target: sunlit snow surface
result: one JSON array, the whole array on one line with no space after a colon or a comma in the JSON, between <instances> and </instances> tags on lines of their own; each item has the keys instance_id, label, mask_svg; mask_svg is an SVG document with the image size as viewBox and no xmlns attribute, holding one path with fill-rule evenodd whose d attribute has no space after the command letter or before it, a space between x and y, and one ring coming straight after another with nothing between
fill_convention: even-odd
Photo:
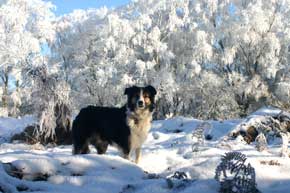
<instances>
[{"instance_id":1,"label":"sunlit snow surface","mask_svg":"<svg viewBox=\"0 0 290 193\"><path fill-rule=\"evenodd\" d=\"M219 189L219 184L214 180L215 170L216 166L220 163L220 158L225 152L234 151L240 151L247 156L247 163L249 163L256 169L257 188L264 193L288 193L290 189L290 159L280 157L280 145L276 143L269 145L268 151L262 152L258 152L253 144L249 145L239 139L233 140L226 140L229 133L247 121L256 121L262 118L264 114L270 115L279 113L281 110L265 108L258 111L245 119L237 120L215 121L206 121L208 126L205 132L213 137L213 138L200 147L198 152L192 152L192 145L195 141L192 137L192 133L203 121L190 118L176 117L162 121L154 121L147 140L143 147L143 156L139 165L137 165L120 157L118 152L114 147L110 147L106 155L97 155L93 147L91 154L75 156L71 155L71 146L61 146L53 148L46 148L38 145L30 146L22 144L1 143L0 148L0 160L4 163L10 163L17 168L22 170L24 174L23 178L28 182L40 174L44 174L48 177L46 181L29 182L28 184L32 192L48 192L105 193L109 192L116 193L122 192L127 193L152 193L175 192L190 193L194 192L201 193L216 193ZM34 118L27 118L21 119L0 118L0 133L3 138L7 138L17 131L19 132L19 128L33 122ZM165 178L172 175L175 171L182 171L186 173L191 180L185 187L177 189L169 189L167 184ZM162 178L154 179L148 178L148 173L158 174ZM272 165L264 164L272 160L276 161L280 165ZM0 184L3 180L5 175L0 174Z\"/></svg>"}]
</instances>

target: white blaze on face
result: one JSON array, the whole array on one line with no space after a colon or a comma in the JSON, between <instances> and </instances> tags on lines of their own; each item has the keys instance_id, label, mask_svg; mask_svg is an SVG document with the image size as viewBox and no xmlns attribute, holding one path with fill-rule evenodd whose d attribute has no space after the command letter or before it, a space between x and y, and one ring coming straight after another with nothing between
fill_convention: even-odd
<instances>
[{"instance_id":1,"label":"white blaze on face","mask_svg":"<svg viewBox=\"0 0 290 193\"><path fill-rule=\"evenodd\" d=\"M143 102L144 103L143 89L142 88L140 92L140 96L139 100Z\"/></svg>"},{"instance_id":2,"label":"white blaze on face","mask_svg":"<svg viewBox=\"0 0 290 193\"><path fill-rule=\"evenodd\" d=\"M142 108L145 107L145 102L143 94L143 89L140 89L139 98L137 100L137 104L136 104L138 108Z\"/></svg>"}]
</instances>

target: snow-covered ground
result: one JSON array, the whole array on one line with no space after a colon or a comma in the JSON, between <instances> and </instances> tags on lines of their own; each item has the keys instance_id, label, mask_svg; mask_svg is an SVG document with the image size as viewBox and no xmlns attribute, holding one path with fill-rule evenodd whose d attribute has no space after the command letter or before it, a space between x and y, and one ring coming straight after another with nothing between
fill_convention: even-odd
<instances>
[{"instance_id":1,"label":"snow-covered ground","mask_svg":"<svg viewBox=\"0 0 290 193\"><path fill-rule=\"evenodd\" d=\"M217 193L219 189L219 183L214 179L216 166L220 163L221 156L230 151L240 151L248 157L246 162L255 167L257 186L262 193L288 193L290 189L290 159L286 157L280 157L280 151L281 147L279 143L271 144L266 152L258 152L253 144L249 145L239 138L235 140L227 140L227 135L242 124L246 122L260 119L265 114L275 114L281 111L267 108L259 111L245 119L220 121L203 121L190 118L176 117L166 120L153 122L152 128L143 149L143 156L139 165L121 158L115 148L110 147L106 155L97 155L93 148L91 154L75 156L71 155L71 146L60 146L52 148L36 145L32 146L21 144L1 143L0 148L0 162L5 163L10 163L19 170L23 171L23 180L18 180L7 175L0 166L0 185L4 183L21 186L27 192L38 192L101 193L163 193L167 192L198 193ZM15 128L18 132L20 127L32 122L32 118L16 119L7 119L0 118L0 136L9 137ZM204 144L193 148L196 139L191 136L194 130L204 122L205 134L212 136L212 140L206 140ZM172 176L176 171L185 172L189 179L186 183L177 180L176 185L170 186L165 178ZM46 179L38 179L40 175ZM3 163L4 167L11 166ZM37 179L39 181L31 181Z\"/></svg>"}]
</instances>

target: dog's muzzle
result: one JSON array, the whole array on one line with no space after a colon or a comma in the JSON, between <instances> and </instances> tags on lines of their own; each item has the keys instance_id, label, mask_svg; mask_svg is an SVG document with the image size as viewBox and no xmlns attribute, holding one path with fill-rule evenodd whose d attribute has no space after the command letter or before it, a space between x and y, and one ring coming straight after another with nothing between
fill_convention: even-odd
<instances>
[{"instance_id":1,"label":"dog's muzzle","mask_svg":"<svg viewBox=\"0 0 290 193\"><path fill-rule=\"evenodd\" d=\"M145 105L143 101L141 100L140 99L137 103L137 107L140 108L145 108Z\"/></svg>"}]
</instances>

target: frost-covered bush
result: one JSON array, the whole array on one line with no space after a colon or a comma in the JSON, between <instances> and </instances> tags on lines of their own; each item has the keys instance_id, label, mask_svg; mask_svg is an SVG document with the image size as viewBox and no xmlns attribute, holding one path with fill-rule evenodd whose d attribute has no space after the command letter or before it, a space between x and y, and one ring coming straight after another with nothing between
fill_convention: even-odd
<instances>
[{"instance_id":1,"label":"frost-covered bush","mask_svg":"<svg viewBox=\"0 0 290 193\"><path fill-rule=\"evenodd\" d=\"M64 81L56 74L49 71L48 67L44 64L39 66L31 66L30 68L26 69L33 86L32 95L31 93L35 112L37 111L38 125L35 129L34 133L36 138L43 143L64 141L67 139L60 139L63 138L69 138L70 136L71 117L70 102L70 88L68 84Z\"/></svg>"},{"instance_id":2,"label":"frost-covered bush","mask_svg":"<svg viewBox=\"0 0 290 193\"><path fill-rule=\"evenodd\" d=\"M267 104L269 96L270 96L268 84L259 76L258 75L254 75L251 79L246 79L248 78L243 75L238 73L231 73L229 76L229 81L234 85L233 90L235 97L235 99L238 105L240 116L244 116L247 115L252 112L264 105ZM238 77L233 77L233 76L237 76Z\"/></svg>"},{"instance_id":3,"label":"frost-covered bush","mask_svg":"<svg viewBox=\"0 0 290 193\"><path fill-rule=\"evenodd\" d=\"M193 143L192 146L192 150L193 152L197 152L200 151L200 147L204 145L205 137L204 133L206 129L209 129L207 128L211 127L210 123L206 122L202 122L204 123L199 124L195 129L192 134Z\"/></svg>"},{"instance_id":4,"label":"frost-covered bush","mask_svg":"<svg viewBox=\"0 0 290 193\"><path fill-rule=\"evenodd\" d=\"M278 100L282 103L289 103L290 99L290 94L289 89L290 91L290 86L289 82L280 82L282 83L277 83L275 86L275 88L274 93Z\"/></svg>"},{"instance_id":5,"label":"frost-covered bush","mask_svg":"<svg viewBox=\"0 0 290 193\"><path fill-rule=\"evenodd\" d=\"M220 187L219 192L222 193L259 193L258 189L256 187L256 182L255 169L249 164L245 164L246 158L247 159L245 155L239 152L230 152L221 157L221 163L217 166L215 175L215 179L220 183Z\"/></svg>"},{"instance_id":6,"label":"frost-covered bush","mask_svg":"<svg viewBox=\"0 0 290 193\"><path fill-rule=\"evenodd\" d=\"M269 116L271 115L266 115L258 117L252 117L244 122L237 126L237 129L236 129L229 134L234 138L240 135L249 143L254 142L256 138L259 134L263 134L267 140L267 144L275 140L276 137L281 138L283 134L284 134L288 135L289 131L290 119L289 113L281 111L281 112L275 115Z\"/></svg>"},{"instance_id":7,"label":"frost-covered bush","mask_svg":"<svg viewBox=\"0 0 290 193\"><path fill-rule=\"evenodd\" d=\"M177 190L181 191L180 190L185 188L193 181L189 179L188 175L184 172L180 171L176 171L174 174L166 178L167 185L169 189L174 189L175 191Z\"/></svg>"},{"instance_id":8,"label":"frost-covered bush","mask_svg":"<svg viewBox=\"0 0 290 193\"><path fill-rule=\"evenodd\" d=\"M256 146L257 150L261 152L262 151L267 150L267 144L268 146L267 141L265 135L262 133L261 133L256 137L255 142L256 140Z\"/></svg>"},{"instance_id":9,"label":"frost-covered bush","mask_svg":"<svg viewBox=\"0 0 290 193\"><path fill-rule=\"evenodd\" d=\"M288 145L289 143L289 139L288 135L290 134L284 133L281 132L280 134L282 139L281 155L283 157L289 157L290 153L289 155Z\"/></svg>"}]
</instances>

